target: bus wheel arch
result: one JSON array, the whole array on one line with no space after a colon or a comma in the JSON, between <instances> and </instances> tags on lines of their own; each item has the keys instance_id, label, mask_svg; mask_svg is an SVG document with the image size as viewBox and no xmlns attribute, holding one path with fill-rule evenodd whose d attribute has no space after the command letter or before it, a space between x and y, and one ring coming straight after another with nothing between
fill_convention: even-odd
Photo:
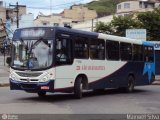
<instances>
[{"instance_id":1,"label":"bus wheel arch","mask_svg":"<svg viewBox=\"0 0 160 120\"><path fill-rule=\"evenodd\" d=\"M82 98L82 93L84 89L88 89L88 79L86 75L85 74L81 74L77 76L74 83L74 93L75 97L79 99Z\"/></svg>"}]
</instances>

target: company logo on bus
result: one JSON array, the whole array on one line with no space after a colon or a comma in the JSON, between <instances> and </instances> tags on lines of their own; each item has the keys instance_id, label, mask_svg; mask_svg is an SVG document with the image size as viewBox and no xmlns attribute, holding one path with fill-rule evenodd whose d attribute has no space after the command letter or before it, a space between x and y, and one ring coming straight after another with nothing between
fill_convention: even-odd
<instances>
[{"instance_id":1,"label":"company logo on bus","mask_svg":"<svg viewBox=\"0 0 160 120\"><path fill-rule=\"evenodd\" d=\"M160 48L160 43L155 43L154 47L156 48Z\"/></svg>"},{"instance_id":2,"label":"company logo on bus","mask_svg":"<svg viewBox=\"0 0 160 120\"><path fill-rule=\"evenodd\" d=\"M30 82L30 80L31 79L27 78L27 82Z\"/></svg>"},{"instance_id":3,"label":"company logo on bus","mask_svg":"<svg viewBox=\"0 0 160 120\"><path fill-rule=\"evenodd\" d=\"M96 70L94 71L98 70L96 71L101 70L105 70L105 66L88 66L84 65L82 66L76 66L76 70Z\"/></svg>"}]
</instances>

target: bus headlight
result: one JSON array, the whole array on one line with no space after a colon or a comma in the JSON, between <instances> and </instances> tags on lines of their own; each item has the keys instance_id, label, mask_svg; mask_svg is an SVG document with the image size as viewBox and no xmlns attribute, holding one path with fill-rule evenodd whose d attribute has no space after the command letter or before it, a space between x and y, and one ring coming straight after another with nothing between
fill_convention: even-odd
<instances>
[{"instance_id":1,"label":"bus headlight","mask_svg":"<svg viewBox=\"0 0 160 120\"><path fill-rule=\"evenodd\" d=\"M11 74L10 77L12 80L19 81L15 75L13 74Z\"/></svg>"},{"instance_id":2,"label":"bus headlight","mask_svg":"<svg viewBox=\"0 0 160 120\"><path fill-rule=\"evenodd\" d=\"M12 80L16 80L16 78L12 73L11 76L10 76Z\"/></svg>"},{"instance_id":3,"label":"bus headlight","mask_svg":"<svg viewBox=\"0 0 160 120\"><path fill-rule=\"evenodd\" d=\"M45 82L47 81L47 77L45 77L41 80Z\"/></svg>"},{"instance_id":4,"label":"bus headlight","mask_svg":"<svg viewBox=\"0 0 160 120\"><path fill-rule=\"evenodd\" d=\"M43 77L41 80L40 78L40 82L45 82L49 80L47 76Z\"/></svg>"}]
</instances>

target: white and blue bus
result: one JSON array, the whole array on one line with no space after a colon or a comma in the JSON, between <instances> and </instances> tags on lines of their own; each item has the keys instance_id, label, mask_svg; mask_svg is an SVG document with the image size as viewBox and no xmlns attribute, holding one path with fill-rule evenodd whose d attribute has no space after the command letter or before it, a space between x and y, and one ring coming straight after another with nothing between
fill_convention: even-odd
<instances>
[{"instance_id":1,"label":"white and blue bus","mask_svg":"<svg viewBox=\"0 0 160 120\"><path fill-rule=\"evenodd\" d=\"M63 27L31 27L25 28L17 29L14 33L12 45L11 63L10 74L9 81L10 79L10 86L11 90L23 90L27 92L36 93L41 97L45 96L47 92L73 92L76 98L81 98L84 90L96 90L108 88L125 88L129 92L133 92L134 86L149 85L154 81L155 73L154 51L152 43L128 38L98 33L82 31L77 30Z\"/></svg>"}]
</instances>

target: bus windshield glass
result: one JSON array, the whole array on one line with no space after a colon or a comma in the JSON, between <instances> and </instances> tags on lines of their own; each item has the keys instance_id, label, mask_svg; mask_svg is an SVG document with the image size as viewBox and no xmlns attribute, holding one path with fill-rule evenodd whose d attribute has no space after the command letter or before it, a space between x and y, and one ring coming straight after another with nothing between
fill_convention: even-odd
<instances>
[{"instance_id":1,"label":"bus windshield glass","mask_svg":"<svg viewBox=\"0 0 160 120\"><path fill-rule=\"evenodd\" d=\"M41 37L41 39L25 40L26 39L14 40L12 43L12 56L11 54L12 60L11 65L13 68L24 69L43 69L48 67L51 66L51 65L53 61L53 44L53 40L42 39Z\"/></svg>"}]
</instances>

